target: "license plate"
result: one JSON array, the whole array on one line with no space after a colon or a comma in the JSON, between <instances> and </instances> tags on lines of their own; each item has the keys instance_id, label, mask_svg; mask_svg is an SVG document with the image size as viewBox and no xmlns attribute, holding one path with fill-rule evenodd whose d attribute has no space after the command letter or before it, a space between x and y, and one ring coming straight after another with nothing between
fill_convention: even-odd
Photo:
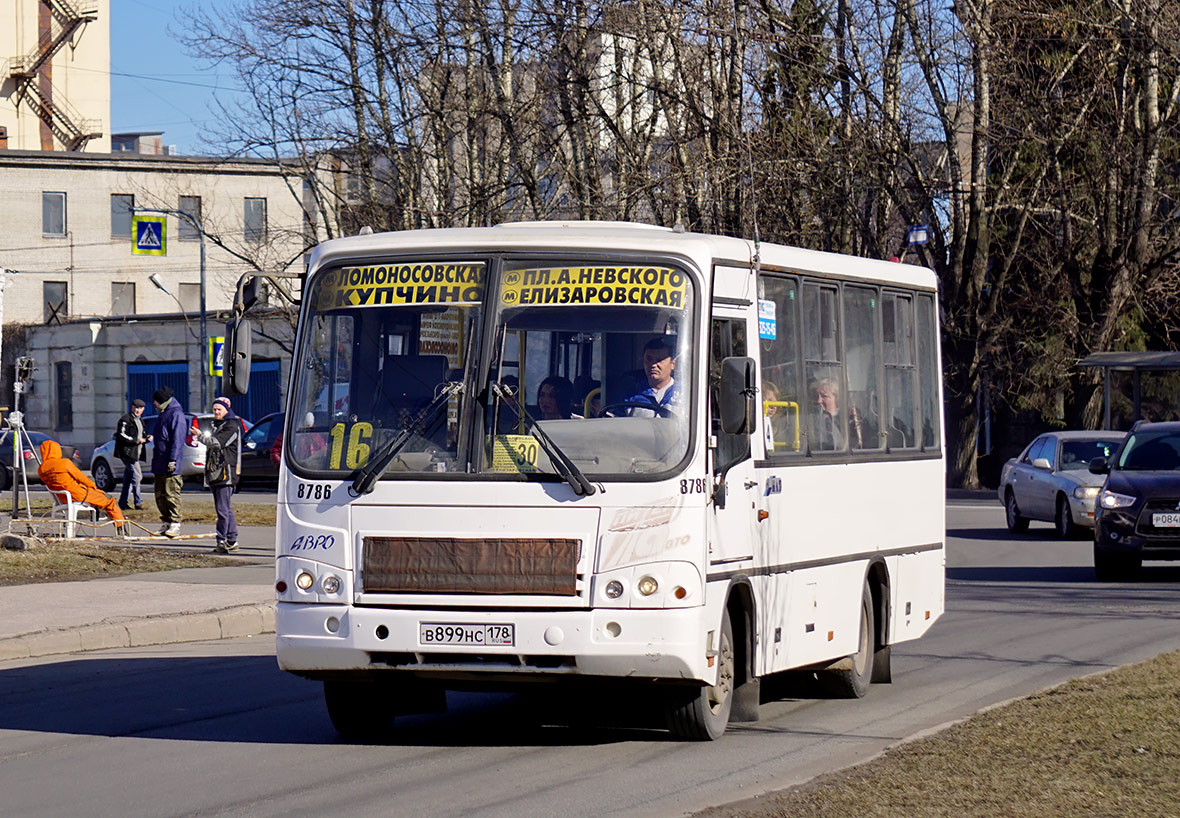
<instances>
[{"instance_id":1,"label":"license plate","mask_svg":"<svg viewBox=\"0 0 1180 818\"><path fill-rule=\"evenodd\" d=\"M1165 527L1180 527L1180 513L1153 513L1153 526L1158 528Z\"/></svg>"},{"instance_id":2,"label":"license plate","mask_svg":"<svg viewBox=\"0 0 1180 818\"><path fill-rule=\"evenodd\" d=\"M485 624L439 623L420 622L420 645L472 646L485 646L508 647L514 646L514 624Z\"/></svg>"}]
</instances>

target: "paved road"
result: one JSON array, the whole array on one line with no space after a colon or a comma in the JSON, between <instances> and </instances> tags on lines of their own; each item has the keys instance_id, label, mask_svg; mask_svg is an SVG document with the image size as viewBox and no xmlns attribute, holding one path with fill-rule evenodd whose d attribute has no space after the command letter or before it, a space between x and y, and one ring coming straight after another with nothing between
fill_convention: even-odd
<instances>
[{"instance_id":1,"label":"paved road","mask_svg":"<svg viewBox=\"0 0 1180 818\"><path fill-rule=\"evenodd\" d=\"M389 744L369 746L338 742L323 711L318 686L276 671L270 643L262 638L68 657L48 663L0 663L0 784L5 814L28 816L65 814L287 816L338 812L351 815L670 816L757 795L872 756L899 740L968 715L979 708L1083 674L1180 648L1180 570L1150 566L1140 582L1110 585L1093 582L1088 542L1060 543L1042 526L1015 540L1003 532L999 504L953 505L948 514L948 612L924 639L896 650L893 685L875 686L864 700L848 702L786 697L763 705L761 722L733 727L718 743L681 743L645 727L603 726L628 703L611 696L596 713L574 705L543 720L516 696L453 694L447 715L406 718ZM558 723L582 716L579 726Z\"/></svg>"}]
</instances>

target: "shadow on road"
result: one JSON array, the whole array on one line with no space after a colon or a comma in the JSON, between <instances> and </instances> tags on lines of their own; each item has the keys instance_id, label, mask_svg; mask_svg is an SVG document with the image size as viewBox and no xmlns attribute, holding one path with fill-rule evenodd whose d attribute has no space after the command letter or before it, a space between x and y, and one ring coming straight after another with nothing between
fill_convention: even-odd
<instances>
[{"instance_id":1,"label":"shadow on road","mask_svg":"<svg viewBox=\"0 0 1180 818\"><path fill-rule=\"evenodd\" d=\"M947 568L946 573L948 580L975 582L1089 583L1106 587L1121 583L1097 582L1093 568L1088 566L976 566L970 567ZM1122 584L1180 583L1180 566L1174 565L1155 566L1148 565L1143 567L1137 576L1123 580Z\"/></svg>"},{"instance_id":2,"label":"shadow on road","mask_svg":"<svg viewBox=\"0 0 1180 818\"><path fill-rule=\"evenodd\" d=\"M279 671L272 656L233 656L225 657L71 658L56 662L0 670L0 730L171 740L271 744L345 745L328 720L320 684ZM651 720L651 711L620 712L618 700L588 709L584 696L528 698L505 693L448 692L447 713L399 717L389 735L374 744L394 746L583 746L635 741L674 741Z\"/></svg>"},{"instance_id":3,"label":"shadow on road","mask_svg":"<svg viewBox=\"0 0 1180 818\"><path fill-rule=\"evenodd\" d=\"M1035 543L1053 542L1058 543L1075 543L1081 546L1089 546L1092 542L1092 535L1089 531L1075 539L1064 541L1058 537L1054 528L1050 527L1034 528L1018 534L1012 533L1003 528L964 528L947 530L947 536L954 538L987 541L1022 542Z\"/></svg>"}]
</instances>

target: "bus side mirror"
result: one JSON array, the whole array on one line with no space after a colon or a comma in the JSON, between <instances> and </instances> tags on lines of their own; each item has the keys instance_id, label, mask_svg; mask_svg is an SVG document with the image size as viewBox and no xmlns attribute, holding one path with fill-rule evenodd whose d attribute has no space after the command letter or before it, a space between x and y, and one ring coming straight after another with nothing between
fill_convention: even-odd
<instances>
[{"instance_id":1,"label":"bus side mirror","mask_svg":"<svg viewBox=\"0 0 1180 818\"><path fill-rule=\"evenodd\" d=\"M722 431L726 434L735 435L751 433L754 426L755 366L752 358L730 357L722 360L718 401L720 418Z\"/></svg>"},{"instance_id":2,"label":"bus side mirror","mask_svg":"<svg viewBox=\"0 0 1180 818\"><path fill-rule=\"evenodd\" d=\"M248 390L251 366L252 326L249 319L240 318L227 322L225 332L225 347L222 382L222 394L229 396L245 395Z\"/></svg>"}]
</instances>

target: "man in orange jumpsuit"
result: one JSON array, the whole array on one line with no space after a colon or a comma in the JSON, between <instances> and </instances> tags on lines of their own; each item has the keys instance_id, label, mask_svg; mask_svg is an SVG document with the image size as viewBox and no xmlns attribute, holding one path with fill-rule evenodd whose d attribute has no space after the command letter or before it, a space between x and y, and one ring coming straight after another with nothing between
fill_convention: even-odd
<instances>
[{"instance_id":1,"label":"man in orange jumpsuit","mask_svg":"<svg viewBox=\"0 0 1180 818\"><path fill-rule=\"evenodd\" d=\"M42 482L47 488L57 491L67 491L75 501L83 502L105 512L109 518L115 522L116 533L121 535L126 532L125 520L115 498L109 497L97 488L94 482L78 469L73 462L63 457L60 445L54 440L45 440L41 445L40 450L42 463L38 469L38 474Z\"/></svg>"}]
</instances>

